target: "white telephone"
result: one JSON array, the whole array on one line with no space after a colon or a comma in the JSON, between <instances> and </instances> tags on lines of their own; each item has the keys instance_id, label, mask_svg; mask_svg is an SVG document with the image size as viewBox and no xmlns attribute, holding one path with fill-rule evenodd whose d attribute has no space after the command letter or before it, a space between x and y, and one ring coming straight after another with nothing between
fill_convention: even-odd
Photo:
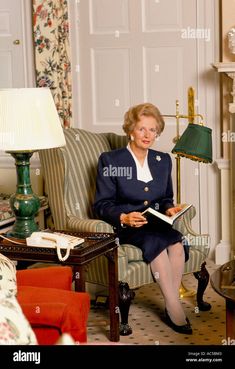
<instances>
[{"instance_id":1,"label":"white telephone","mask_svg":"<svg viewBox=\"0 0 235 369\"><path fill-rule=\"evenodd\" d=\"M41 231L43 232L33 232L30 237L26 238L26 242L28 246L43 247L52 248L56 248L57 250L57 254L58 258L60 261L64 261L68 258L70 253L70 249L72 249L76 246L86 241L82 238L77 237L66 234L56 232L50 233L52 232L45 232ZM66 249L66 253L64 257L62 256L61 252L61 248Z\"/></svg>"}]
</instances>

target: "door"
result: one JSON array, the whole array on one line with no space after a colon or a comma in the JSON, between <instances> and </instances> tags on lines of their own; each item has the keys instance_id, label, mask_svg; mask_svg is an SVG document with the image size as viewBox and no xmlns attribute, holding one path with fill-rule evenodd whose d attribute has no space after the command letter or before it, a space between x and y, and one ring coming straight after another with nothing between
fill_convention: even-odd
<instances>
[{"instance_id":1,"label":"door","mask_svg":"<svg viewBox=\"0 0 235 369\"><path fill-rule=\"evenodd\" d=\"M22 2L18 0L0 0L0 58L1 62L0 75L0 88L24 87L25 83L25 66L23 45L24 41L23 38L22 15Z\"/></svg>"},{"instance_id":2,"label":"door","mask_svg":"<svg viewBox=\"0 0 235 369\"><path fill-rule=\"evenodd\" d=\"M111 129L122 133L121 124L124 113L130 105L136 104L144 101L149 101L157 105L163 114L175 114L175 100L180 99L181 109L185 110L187 87L197 85L197 40L184 37L183 31L190 27L195 30L197 21L196 0L88 0L80 0L78 7L78 21L77 25L79 50L80 102L81 108L79 116L82 125L93 131L106 131ZM175 131L174 122L167 121L166 136L172 137ZM162 148L167 149L167 145L162 143Z\"/></svg>"}]
</instances>

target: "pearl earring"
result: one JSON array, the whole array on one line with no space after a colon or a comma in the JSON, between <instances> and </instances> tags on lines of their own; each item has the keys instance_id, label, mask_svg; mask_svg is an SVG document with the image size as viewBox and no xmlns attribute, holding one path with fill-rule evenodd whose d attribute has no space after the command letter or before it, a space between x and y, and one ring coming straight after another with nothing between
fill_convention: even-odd
<instances>
[{"instance_id":1,"label":"pearl earring","mask_svg":"<svg viewBox=\"0 0 235 369\"><path fill-rule=\"evenodd\" d=\"M130 136L130 140L133 141L134 141L134 138L131 134Z\"/></svg>"}]
</instances>

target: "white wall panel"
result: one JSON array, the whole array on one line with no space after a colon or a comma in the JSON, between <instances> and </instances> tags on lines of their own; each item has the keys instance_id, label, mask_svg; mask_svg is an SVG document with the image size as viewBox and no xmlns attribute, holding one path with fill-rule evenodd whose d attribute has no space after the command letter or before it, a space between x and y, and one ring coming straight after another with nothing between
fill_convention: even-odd
<instances>
[{"instance_id":1,"label":"white wall panel","mask_svg":"<svg viewBox=\"0 0 235 369\"><path fill-rule=\"evenodd\" d=\"M183 84L183 50L179 47L160 47L156 48L143 48L144 72L143 76L144 92L144 100L146 101L155 102L158 106L162 113L169 114L174 114L175 112L169 112L169 106L174 106L176 98L180 98L184 87ZM175 63L171 63L173 59Z\"/></svg>"},{"instance_id":2,"label":"white wall panel","mask_svg":"<svg viewBox=\"0 0 235 369\"><path fill-rule=\"evenodd\" d=\"M120 120L122 120L124 109L130 104L130 89L129 85L130 81L129 71L130 67L129 56L129 49L97 49L91 51L92 63L92 74L93 108L93 124L112 125L119 124Z\"/></svg>"},{"instance_id":3,"label":"white wall panel","mask_svg":"<svg viewBox=\"0 0 235 369\"><path fill-rule=\"evenodd\" d=\"M0 11L0 37L5 36L9 36L10 32L10 16L9 12L1 10Z\"/></svg>"},{"instance_id":4,"label":"white wall panel","mask_svg":"<svg viewBox=\"0 0 235 369\"><path fill-rule=\"evenodd\" d=\"M142 0L142 26L144 32L153 32L161 30L168 31L172 30L173 31L182 28L182 0L173 0L175 1L169 0Z\"/></svg>"},{"instance_id":5,"label":"white wall panel","mask_svg":"<svg viewBox=\"0 0 235 369\"><path fill-rule=\"evenodd\" d=\"M129 19L128 4L128 0L90 0L90 33L95 34L108 34L118 32L123 33L127 33L129 30ZM105 12L102 10L105 9Z\"/></svg>"},{"instance_id":6,"label":"white wall panel","mask_svg":"<svg viewBox=\"0 0 235 369\"><path fill-rule=\"evenodd\" d=\"M1 62L0 75L0 85L3 86L5 87L3 88L11 88L13 84L12 67L12 55L11 51L1 51L0 49L0 58Z\"/></svg>"}]
</instances>

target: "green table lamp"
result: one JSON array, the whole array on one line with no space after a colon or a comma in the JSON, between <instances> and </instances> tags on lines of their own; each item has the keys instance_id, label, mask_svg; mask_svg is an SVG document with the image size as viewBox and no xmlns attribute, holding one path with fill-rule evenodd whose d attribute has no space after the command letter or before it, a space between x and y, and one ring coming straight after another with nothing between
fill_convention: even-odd
<instances>
[{"instance_id":1,"label":"green table lamp","mask_svg":"<svg viewBox=\"0 0 235 369\"><path fill-rule=\"evenodd\" d=\"M35 216L39 210L40 204L38 196L34 194L31 186L30 175L30 159L34 152L40 150L65 146L65 139L59 117L49 88L15 88L11 89L0 89L0 149L5 151L12 155L15 160L17 179L16 193L11 196L10 201L11 208L15 216L15 222L8 236L23 239L31 235L31 233L38 230L38 226L35 221Z\"/></svg>"},{"instance_id":2,"label":"green table lamp","mask_svg":"<svg viewBox=\"0 0 235 369\"><path fill-rule=\"evenodd\" d=\"M181 184L180 161L181 157L185 157L199 162L208 163L212 163L212 132L211 128L207 127L203 124L203 116L200 114L195 114L195 110L194 103L195 100L194 95L194 89L191 87L189 87L188 92L188 114L186 115L179 113L179 102L180 101L176 100L176 115L164 115L164 117L176 117L176 136L173 141L175 145L172 150L172 154L176 154L176 171L177 203L180 204L181 202ZM188 119L188 126L180 137L179 130L179 123L181 118ZM195 118L200 118L200 123L195 123Z\"/></svg>"},{"instance_id":3,"label":"green table lamp","mask_svg":"<svg viewBox=\"0 0 235 369\"><path fill-rule=\"evenodd\" d=\"M212 143L211 134L212 130L206 126L193 123L189 123L188 126L181 136L172 150L172 153L177 154L184 157L201 162L208 163L212 163Z\"/></svg>"}]
</instances>

